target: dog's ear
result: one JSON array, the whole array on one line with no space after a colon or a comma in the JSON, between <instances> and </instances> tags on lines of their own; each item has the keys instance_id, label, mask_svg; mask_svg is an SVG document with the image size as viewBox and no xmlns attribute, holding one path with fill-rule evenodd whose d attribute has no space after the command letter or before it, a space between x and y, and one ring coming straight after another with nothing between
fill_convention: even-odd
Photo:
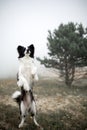
<instances>
[{"instance_id":1,"label":"dog's ear","mask_svg":"<svg viewBox=\"0 0 87 130\"><path fill-rule=\"evenodd\" d=\"M25 47L19 45L17 48L18 54L19 54L18 58L21 58L25 56L25 53L24 53L26 49Z\"/></svg>"},{"instance_id":2,"label":"dog's ear","mask_svg":"<svg viewBox=\"0 0 87 130\"><path fill-rule=\"evenodd\" d=\"M29 56L32 58L34 58L34 53L35 49L33 44L32 43L29 47L28 45L27 53L29 53Z\"/></svg>"}]
</instances>

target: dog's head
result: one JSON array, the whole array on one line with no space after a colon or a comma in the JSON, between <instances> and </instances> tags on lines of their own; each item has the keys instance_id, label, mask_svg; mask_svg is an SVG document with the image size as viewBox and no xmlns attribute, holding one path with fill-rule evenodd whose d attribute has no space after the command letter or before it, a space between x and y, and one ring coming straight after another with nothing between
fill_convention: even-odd
<instances>
[{"instance_id":1,"label":"dog's head","mask_svg":"<svg viewBox=\"0 0 87 130\"><path fill-rule=\"evenodd\" d=\"M35 48L34 50L34 45L32 44L26 48L23 46L19 45L17 48L18 54L19 54L18 58L22 58L26 55L27 55L32 58L34 58L34 52Z\"/></svg>"}]
</instances>

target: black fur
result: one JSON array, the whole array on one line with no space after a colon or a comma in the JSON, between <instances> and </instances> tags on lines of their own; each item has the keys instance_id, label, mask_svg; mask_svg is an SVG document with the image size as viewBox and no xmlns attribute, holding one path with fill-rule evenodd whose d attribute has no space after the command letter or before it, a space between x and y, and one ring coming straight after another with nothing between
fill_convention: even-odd
<instances>
[{"instance_id":1,"label":"black fur","mask_svg":"<svg viewBox=\"0 0 87 130\"><path fill-rule=\"evenodd\" d=\"M19 74L17 72L17 81L19 81Z\"/></svg>"},{"instance_id":2,"label":"black fur","mask_svg":"<svg viewBox=\"0 0 87 130\"><path fill-rule=\"evenodd\" d=\"M29 45L31 46L28 46L27 52L28 54L30 50L30 55L28 55L32 58L34 58L34 53L35 49L33 44Z\"/></svg>"},{"instance_id":3,"label":"black fur","mask_svg":"<svg viewBox=\"0 0 87 130\"><path fill-rule=\"evenodd\" d=\"M21 58L25 56L24 51L25 53L26 48L22 46L19 45L17 48L17 49L19 56L18 58Z\"/></svg>"},{"instance_id":4,"label":"black fur","mask_svg":"<svg viewBox=\"0 0 87 130\"><path fill-rule=\"evenodd\" d=\"M26 96L27 93L31 94L30 95L31 101L34 101L34 98L32 90L27 91L23 89L25 88L21 87L21 95L16 98L16 102L20 105L20 102L23 101Z\"/></svg>"},{"instance_id":5,"label":"black fur","mask_svg":"<svg viewBox=\"0 0 87 130\"><path fill-rule=\"evenodd\" d=\"M25 96L26 96L26 92L23 88L22 86L21 89L21 95L20 95L16 98L16 102L20 105L21 101L23 101Z\"/></svg>"},{"instance_id":6,"label":"black fur","mask_svg":"<svg viewBox=\"0 0 87 130\"><path fill-rule=\"evenodd\" d=\"M34 101L34 98L32 90L29 90L30 98L31 96L31 101Z\"/></svg>"},{"instance_id":7,"label":"black fur","mask_svg":"<svg viewBox=\"0 0 87 130\"><path fill-rule=\"evenodd\" d=\"M30 47L29 45L27 49L24 47L20 45L17 47L18 54L19 54L18 58L21 58L25 56L25 50L27 54L30 54L28 55L32 58L34 58L34 53L35 49L33 44L30 45Z\"/></svg>"},{"instance_id":8,"label":"black fur","mask_svg":"<svg viewBox=\"0 0 87 130\"><path fill-rule=\"evenodd\" d=\"M15 99L16 101L19 105L20 107L21 99L21 95L20 95Z\"/></svg>"}]
</instances>

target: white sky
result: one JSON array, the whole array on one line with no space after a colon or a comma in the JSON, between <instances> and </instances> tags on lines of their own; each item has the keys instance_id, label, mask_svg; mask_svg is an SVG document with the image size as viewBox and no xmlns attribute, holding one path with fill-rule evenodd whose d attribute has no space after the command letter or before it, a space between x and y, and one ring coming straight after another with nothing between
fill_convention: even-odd
<instances>
[{"instance_id":1,"label":"white sky","mask_svg":"<svg viewBox=\"0 0 87 130\"><path fill-rule=\"evenodd\" d=\"M0 77L6 76L7 73L9 75L7 76L15 75L17 71L18 67L17 53L16 49L19 44L22 45L27 46L31 44L34 44L36 49L35 53L35 57L40 56L38 57L42 57L46 55L47 53L47 45L46 47L47 42L48 30L54 31L53 30L56 28L62 23L74 22L81 23L85 26L87 26L87 0L0 0Z\"/></svg>"}]
</instances>

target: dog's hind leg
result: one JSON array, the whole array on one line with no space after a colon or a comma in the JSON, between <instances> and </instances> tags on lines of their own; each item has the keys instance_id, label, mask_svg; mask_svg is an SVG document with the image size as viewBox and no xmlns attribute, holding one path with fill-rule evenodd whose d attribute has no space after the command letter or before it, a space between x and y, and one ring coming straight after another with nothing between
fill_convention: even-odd
<instances>
[{"instance_id":1,"label":"dog's hind leg","mask_svg":"<svg viewBox=\"0 0 87 130\"><path fill-rule=\"evenodd\" d=\"M37 123L36 118L36 116L34 114L33 119L33 120L36 126L40 127L41 126Z\"/></svg>"},{"instance_id":2,"label":"dog's hind leg","mask_svg":"<svg viewBox=\"0 0 87 130\"><path fill-rule=\"evenodd\" d=\"M23 126L25 119L25 115L23 115L22 118L20 125L19 123L19 128L23 127Z\"/></svg>"},{"instance_id":3,"label":"dog's hind leg","mask_svg":"<svg viewBox=\"0 0 87 130\"><path fill-rule=\"evenodd\" d=\"M36 118L36 106L35 101L32 101L31 111L31 115L35 124L35 125L39 127L40 125L37 123Z\"/></svg>"},{"instance_id":4,"label":"dog's hind leg","mask_svg":"<svg viewBox=\"0 0 87 130\"><path fill-rule=\"evenodd\" d=\"M19 128L23 127L23 126L25 119L26 113L26 109L24 104L23 101L22 101L20 105L21 117L22 117L21 122L19 125Z\"/></svg>"},{"instance_id":5,"label":"dog's hind leg","mask_svg":"<svg viewBox=\"0 0 87 130\"><path fill-rule=\"evenodd\" d=\"M36 126L40 128L40 130L43 130L43 127L37 123L36 118L36 105L34 100L32 103L31 111L31 115Z\"/></svg>"}]
</instances>

